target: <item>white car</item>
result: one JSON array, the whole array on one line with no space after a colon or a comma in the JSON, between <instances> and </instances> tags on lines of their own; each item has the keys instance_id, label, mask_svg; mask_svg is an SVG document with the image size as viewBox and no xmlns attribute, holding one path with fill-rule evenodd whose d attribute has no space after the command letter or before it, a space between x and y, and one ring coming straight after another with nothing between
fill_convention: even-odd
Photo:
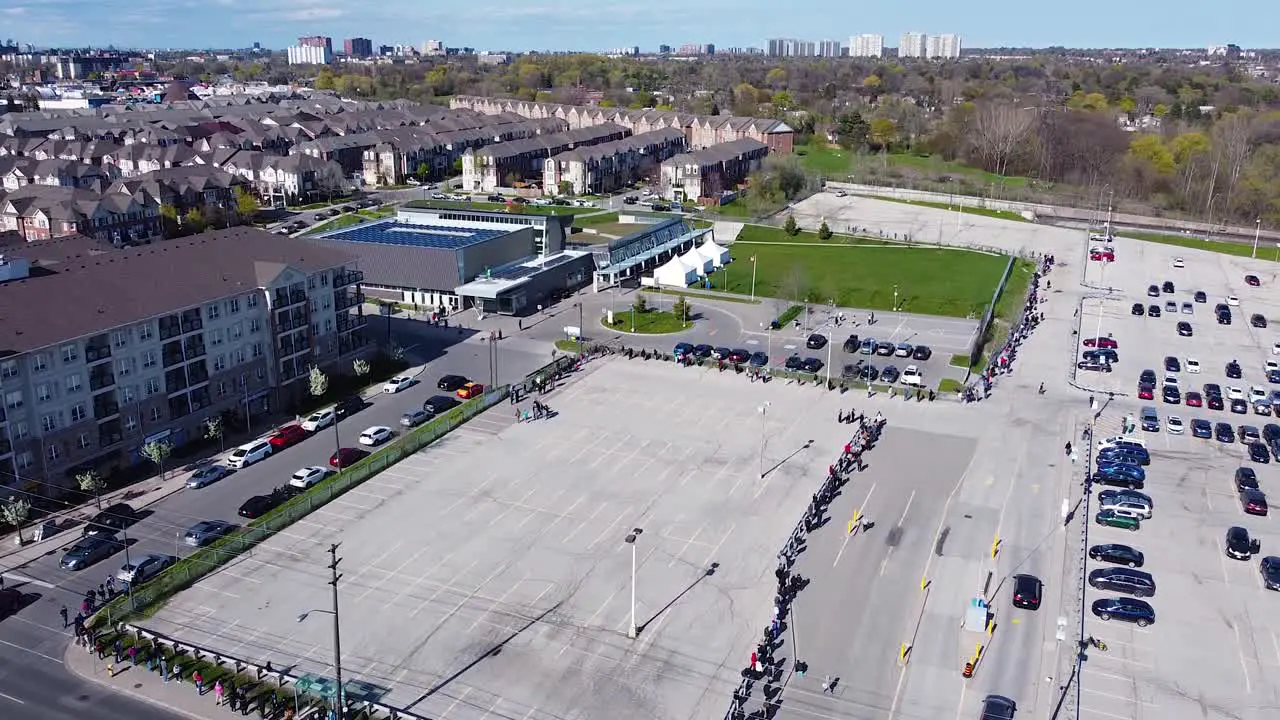
<instances>
[{"instance_id":1,"label":"white car","mask_svg":"<svg viewBox=\"0 0 1280 720\"><path fill-rule=\"evenodd\" d=\"M1146 449L1146 442L1142 437L1136 436L1128 436L1120 435L1098 440L1098 448L1103 449L1116 446L1129 445L1139 446Z\"/></svg>"},{"instance_id":2,"label":"white car","mask_svg":"<svg viewBox=\"0 0 1280 720\"><path fill-rule=\"evenodd\" d=\"M1198 360L1191 358L1187 358L1184 362L1184 368L1189 373L1201 373L1201 366Z\"/></svg>"},{"instance_id":3,"label":"white car","mask_svg":"<svg viewBox=\"0 0 1280 720\"><path fill-rule=\"evenodd\" d=\"M377 446L389 440L393 437L393 432L390 427L382 426L372 426L363 431L357 440L359 444L367 446Z\"/></svg>"},{"instance_id":4,"label":"white car","mask_svg":"<svg viewBox=\"0 0 1280 720\"><path fill-rule=\"evenodd\" d=\"M1280 355L1280 342L1273 343L1272 354Z\"/></svg>"},{"instance_id":5,"label":"white car","mask_svg":"<svg viewBox=\"0 0 1280 720\"><path fill-rule=\"evenodd\" d=\"M301 424L304 431L311 432L315 432L331 425L335 422L336 416L334 408L327 408L317 411L308 416Z\"/></svg>"},{"instance_id":6,"label":"white car","mask_svg":"<svg viewBox=\"0 0 1280 720\"><path fill-rule=\"evenodd\" d=\"M1245 394L1243 389L1237 386L1228 386L1226 389L1228 399L1235 400L1241 400L1245 398Z\"/></svg>"},{"instance_id":7,"label":"white car","mask_svg":"<svg viewBox=\"0 0 1280 720\"><path fill-rule=\"evenodd\" d=\"M415 382L414 378L407 376L398 376L392 378L385 383L383 387L383 393L394 394L412 386Z\"/></svg>"},{"instance_id":8,"label":"white car","mask_svg":"<svg viewBox=\"0 0 1280 720\"><path fill-rule=\"evenodd\" d=\"M1267 360L1264 365L1265 371L1268 374L1274 371L1280 371L1280 362L1273 360Z\"/></svg>"},{"instance_id":9,"label":"white car","mask_svg":"<svg viewBox=\"0 0 1280 720\"><path fill-rule=\"evenodd\" d=\"M1179 257L1173 259L1173 268L1184 268L1185 264L1183 258Z\"/></svg>"},{"instance_id":10,"label":"white car","mask_svg":"<svg viewBox=\"0 0 1280 720\"><path fill-rule=\"evenodd\" d=\"M304 467L296 471L291 477L288 484L294 487L305 489L309 488L325 478L328 472L324 467L312 466L310 467Z\"/></svg>"},{"instance_id":11,"label":"white car","mask_svg":"<svg viewBox=\"0 0 1280 720\"><path fill-rule=\"evenodd\" d=\"M1228 306L1240 306L1240 301L1238 297L1234 295L1231 295L1226 298L1226 302Z\"/></svg>"},{"instance_id":12,"label":"white car","mask_svg":"<svg viewBox=\"0 0 1280 720\"><path fill-rule=\"evenodd\" d=\"M1178 377L1172 374L1166 374L1163 380L1163 384L1167 386L1172 386L1176 388L1180 387Z\"/></svg>"},{"instance_id":13,"label":"white car","mask_svg":"<svg viewBox=\"0 0 1280 720\"><path fill-rule=\"evenodd\" d=\"M1171 415L1166 417L1166 428L1169 433L1174 434L1182 434L1185 428L1182 418Z\"/></svg>"},{"instance_id":14,"label":"white car","mask_svg":"<svg viewBox=\"0 0 1280 720\"><path fill-rule=\"evenodd\" d=\"M904 385L916 386L917 387L923 386L924 382L923 374L916 365L908 365L902 372L900 376L899 382Z\"/></svg>"},{"instance_id":15,"label":"white car","mask_svg":"<svg viewBox=\"0 0 1280 720\"><path fill-rule=\"evenodd\" d=\"M1249 399L1250 403L1266 402L1268 398L1268 393L1264 388L1257 386L1251 386L1249 394Z\"/></svg>"},{"instance_id":16,"label":"white car","mask_svg":"<svg viewBox=\"0 0 1280 720\"><path fill-rule=\"evenodd\" d=\"M228 472L228 468L224 465L215 463L201 467L194 472L186 481L186 487L196 489L202 488L219 480L226 476Z\"/></svg>"}]
</instances>

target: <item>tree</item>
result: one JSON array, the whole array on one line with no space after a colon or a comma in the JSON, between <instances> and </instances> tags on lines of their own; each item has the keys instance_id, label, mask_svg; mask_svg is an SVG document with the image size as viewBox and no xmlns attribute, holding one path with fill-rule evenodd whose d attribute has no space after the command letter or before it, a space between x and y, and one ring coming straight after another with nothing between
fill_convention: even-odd
<instances>
[{"instance_id":1,"label":"tree","mask_svg":"<svg viewBox=\"0 0 1280 720\"><path fill-rule=\"evenodd\" d=\"M256 215L260 209L260 204L258 200L252 193L242 186L235 189L235 199L237 212L239 216L247 222L252 220Z\"/></svg>"},{"instance_id":2,"label":"tree","mask_svg":"<svg viewBox=\"0 0 1280 720\"><path fill-rule=\"evenodd\" d=\"M369 363L362 359L358 358L353 361L352 365L353 371L357 377L363 379L368 375L371 369Z\"/></svg>"},{"instance_id":3,"label":"tree","mask_svg":"<svg viewBox=\"0 0 1280 720\"><path fill-rule=\"evenodd\" d=\"M684 296L678 296L673 304L672 309L673 314L684 324L688 322L691 314L691 307Z\"/></svg>"},{"instance_id":4,"label":"tree","mask_svg":"<svg viewBox=\"0 0 1280 720\"><path fill-rule=\"evenodd\" d=\"M887 151L897 138L897 129L896 125L892 120L885 118L878 118L871 121L869 127L869 133L868 137L871 144L879 149Z\"/></svg>"},{"instance_id":5,"label":"tree","mask_svg":"<svg viewBox=\"0 0 1280 720\"><path fill-rule=\"evenodd\" d=\"M799 232L799 228L793 215L788 215L784 225L784 232L791 236L796 236Z\"/></svg>"},{"instance_id":6,"label":"tree","mask_svg":"<svg viewBox=\"0 0 1280 720\"><path fill-rule=\"evenodd\" d=\"M870 131L869 125L858 111L852 111L839 116L835 133L838 144L846 150L859 148L865 145Z\"/></svg>"},{"instance_id":7,"label":"tree","mask_svg":"<svg viewBox=\"0 0 1280 720\"><path fill-rule=\"evenodd\" d=\"M1165 175L1170 174L1174 171L1176 164L1173 154L1159 136L1150 134L1139 134L1131 141L1128 154L1135 159L1146 163L1158 173Z\"/></svg>"},{"instance_id":8,"label":"tree","mask_svg":"<svg viewBox=\"0 0 1280 720\"><path fill-rule=\"evenodd\" d=\"M327 200L331 203L335 195L339 195L345 192L346 184L342 169L336 162L327 162L315 173L315 185L317 190L327 196Z\"/></svg>"},{"instance_id":9,"label":"tree","mask_svg":"<svg viewBox=\"0 0 1280 720\"><path fill-rule=\"evenodd\" d=\"M1010 104L988 101L977 106L970 138L985 170L1001 176L1007 175L1010 161L1030 134L1034 117L1031 113Z\"/></svg>"},{"instance_id":10,"label":"tree","mask_svg":"<svg viewBox=\"0 0 1280 720\"><path fill-rule=\"evenodd\" d=\"M782 279L778 289L786 299L796 302L800 302L807 292L807 280L802 267L795 263L788 270Z\"/></svg>"},{"instance_id":11,"label":"tree","mask_svg":"<svg viewBox=\"0 0 1280 720\"><path fill-rule=\"evenodd\" d=\"M415 175L419 181L424 181L430 176L430 167L427 163L423 162L417 166Z\"/></svg>"},{"instance_id":12,"label":"tree","mask_svg":"<svg viewBox=\"0 0 1280 720\"><path fill-rule=\"evenodd\" d=\"M821 224L817 232L819 239L823 240L827 240L831 238L833 234L825 220Z\"/></svg>"},{"instance_id":13,"label":"tree","mask_svg":"<svg viewBox=\"0 0 1280 720\"><path fill-rule=\"evenodd\" d=\"M558 195L573 195L573 183L567 180L563 180L558 183L557 189Z\"/></svg>"},{"instance_id":14,"label":"tree","mask_svg":"<svg viewBox=\"0 0 1280 720\"><path fill-rule=\"evenodd\" d=\"M182 231L178 210L173 204L162 204L159 210L162 232L167 239L171 239L180 235Z\"/></svg>"},{"instance_id":15,"label":"tree","mask_svg":"<svg viewBox=\"0 0 1280 720\"><path fill-rule=\"evenodd\" d=\"M75 476L79 489L83 492L88 493L92 493L95 497L96 504L99 511L102 509L100 491L106 487L106 480L102 478L96 470L90 469L80 473Z\"/></svg>"},{"instance_id":16,"label":"tree","mask_svg":"<svg viewBox=\"0 0 1280 720\"><path fill-rule=\"evenodd\" d=\"M182 220L183 230L188 233L195 234L202 232L208 227L208 222L203 212L198 208L191 208L183 215Z\"/></svg>"},{"instance_id":17,"label":"tree","mask_svg":"<svg viewBox=\"0 0 1280 720\"><path fill-rule=\"evenodd\" d=\"M9 497L0 508L0 515L6 523L16 528L17 532L17 545L26 544L22 534L22 527L30 515L31 503L24 498Z\"/></svg>"},{"instance_id":18,"label":"tree","mask_svg":"<svg viewBox=\"0 0 1280 720\"><path fill-rule=\"evenodd\" d=\"M223 420L221 416L213 416L206 419L204 423L204 437L209 440L217 441L220 446L220 451L225 451L225 429Z\"/></svg>"},{"instance_id":19,"label":"tree","mask_svg":"<svg viewBox=\"0 0 1280 720\"><path fill-rule=\"evenodd\" d=\"M646 296L642 293L636 293L635 299L632 305L632 312L637 315L645 313L648 309Z\"/></svg>"},{"instance_id":20,"label":"tree","mask_svg":"<svg viewBox=\"0 0 1280 720\"><path fill-rule=\"evenodd\" d=\"M309 370L308 380L309 384L309 393L313 396L318 398L323 396L327 393L329 386L329 380L327 375L318 366L312 365Z\"/></svg>"},{"instance_id":21,"label":"tree","mask_svg":"<svg viewBox=\"0 0 1280 720\"><path fill-rule=\"evenodd\" d=\"M173 446L170 442L163 440L149 442L141 448L141 455L152 462L157 465L162 482L165 478L165 463L172 454Z\"/></svg>"}]
</instances>

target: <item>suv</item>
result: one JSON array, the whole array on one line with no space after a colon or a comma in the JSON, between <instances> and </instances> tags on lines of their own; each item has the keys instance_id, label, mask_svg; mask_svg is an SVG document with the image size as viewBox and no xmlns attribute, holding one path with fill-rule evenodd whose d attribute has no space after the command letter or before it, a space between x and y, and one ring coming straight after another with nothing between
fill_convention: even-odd
<instances>
[{"instance_id":1,"label":"suv","mask_svg":"<svg viewBox=\"0 0 1280 720\"><path fill-rule=\"evenodd\" d=\"M254 441L240 446L233 450L226 461L229 467L239 469L247 467L270 456L274 450L270 442L263 441Z\"/></svg>"},{"instance_id":2,"label":"suv","mask_svg":"<svg viewBox=\"0 0 1280 720\"><path fill-rule=\"evenodd\" d=\"M1141 521L1138 516L1129 514L1121 514L1113 510L1104 510L1099 512L1095 516L1095 522L1099 525L1134 531L1140 530Z\"/></svg>"},{"instance_id":3,"label":"suv","mask_svg":"<svg viewBox=\"0 0 1280 720\"><path fill-rule=\"evenodd\" d=\"M1154 406L1143 406L1140 410L1140 423L1143 430L1150 432L1157 432L1161 429L1157 411Z\"/></svg>"},{"instance_id":4,"label":"suv","mask_svg":"<svg viewBox=\"0 0 1280 720\"><path fill-rule=\"evenodd\" d=\"M92 517L87 524L84 530L84 535L112 535L118 530L128 527L138 520L136 512L131 506L125 503L117 503L107 507Z\"/></svg>"},{"instance_id":5,"label":"suv","mask_svg":"<svg viewBox=\"0 0 1280 720\"><path fill-rule=\"evenodd\" d=\"M465 385L469 381L466 377L458 375L446 375L441 377L437 384L437 389L449 392L453 392Z\"/></svg>"},{"instance_id":6,"label":"suv","mask_svg":"<svg viewBox=\"0 0 1280 720\"><path fill-rule=\"evenodd\" d=\"M1003 696L995 695L988 695L984 700L982 706L980 720L1013 720L1016 710L1016 703L1011 699Z\"/></svg>"},{"instance_id":7,"label":"suv","mask_svg":"<svg viewBox=\"0 0 1280 720\"><path fill-rule=\"evenodd\" d=\"M441 414L461 404L457 398L450 396L438 395L430 398L423 403L422 409L426 412L433 416Z\"/></svg>"},{"instance_id":8,"label":"suv","mask_svg":"<svg viewBox=\"0 0 1280 720\"><path fill-rule=\"evenodd\" d=\"M1040 607L1042 597L1043 583L1035 576L1024 574L1014 575L1012 603L1017 608L1036 610Z\"/></svg>"},{"instance_id":9,"label":"suv","mask_svg":"<svg viewBox=\"0 0 1280 720\"><path fill-rule=\"evenodd\" d=\"M365 407L365 401L359 396L349 396L339 400L334 406L334 412L339 420L350 415L360 411Z\"/></svg>"},{"instance_id":10,"label":"suv","mask_svg":"<svg viewBox=\"0 0 1280 720\"><path fill-rule=\"evenodd\" d=\"M1260 553L1261 545L1259 540L1251 538L1247 529L1237 526L1233 526L1227 530L1225 538L1225 552L1228 557L1235 559L1249 561L1254 554Z\"/></svg>"},{"instance_id":11,"label":"suv","mask_svg":"<svg viewBox=\"0 0 1280 720\"><path fill-rule=\"evenodd\" d=\"M1099 492L1099 510L1114 510L1137 515L1144 519L1151 519L1153 508L1149 498L1141 493L1109 490Z\"/></svg>"},{"instance_id":12,"label":"suv","mask_svg":"<svg viewBox=\"0 0 1280 720\"><path fill-rule=\"evenodd\" d=\"M1090 573L1088 579L1089 585L1096 589L1123 593L1137 597L1149 597L1154 595L1156 588L1154 579L1149 573L1139 570L1120 567L1097 568Z\"/></svg>"},{"instance_id":13,"label":"suv","mask_svg":"<svg viewBox=\"0 0 1280 720\"><path fill-rule=\"evenodd\" d=\"M852 333L843 344L842 347L843 352L852 354L858 352L861 343L858 335Z\"/></svg>"}]
</instances>

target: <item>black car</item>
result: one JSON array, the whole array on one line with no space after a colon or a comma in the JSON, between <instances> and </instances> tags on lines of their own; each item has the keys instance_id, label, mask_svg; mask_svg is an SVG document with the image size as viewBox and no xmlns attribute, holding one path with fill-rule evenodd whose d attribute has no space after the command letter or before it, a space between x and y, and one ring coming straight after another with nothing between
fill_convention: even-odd
<instances>
[{"instance_id":1,"label":"black car","mask_svg":"<svg viewBox=\"0 0 1280 720\"><path fill-rule=\"evenodd\" d=\"M984 700L982 706L980 720L1013 720L1016 710L1016 703L1011 699L1003 696L995 695L988 695Z\"/></svg>"},{"instance_id":2,"label":"black car","mask_svg":"<svg viewBox=\"0 0 1280 720\"><path fill-rule=\"evenodd\" d=\"M1083 360L1076 364L1079 370L1109 373L1113 369L1110 363L1098 361Z\"/></svg>"},{"instance_id":3,"label":"black car","mask_svg":"<svg viewBox=\"0 0 1280 720\"><path fill-rule=\"evenodd\" d=\"M1160 289L1159 286L1153 284L1148 286L1147 293L1149 297L1159 297L1160 293Z\"/></svg>"},{"instance_id":4,"label":"black car","mask_svg":"<svg viewBox=\"0 0 1280 720\"><path fill-rule=\"evenodd\" d=\"M1133 303L1131 310L1131 314L1135 316L1141 316L1145 315L1145 307L1143 303Z\"/></svg>"},{"instance_id":5,"label":"black car","mask_svg":"<svg viewBox=\"0 0 1280 720\"><path fill-rule=\"evenodd\" d=\"M1162 389L1162 398L1164 403L1171 404L1179 404L1181 401L1181 394L1177 387L1170 385L1165 385Z\"/></svg>"},{"instance_id":6,"label":"black car","mask_svg":"<svg viewBox=\"0 0 1280 720\"><path fill-rule=\"evenodd\" d=\"M803 359L802 368L805 372L816 373L822 369L824 365L823 361L812 357Z\"/></svg>"},{"instance_id":7,"label":"black car","mask_svg":"<svg viewBox=\"0 0 1280 720\"><path fill-rule=\"evenodd\" d=\"M1148 305L1147 313L1149 317L1161 317L1162 312L1159 306L1154 304Z\"/></svg>"},{"instance_id":8,"label":"black car","mask_svg":"<svg viewBox=\"0 0 1280 720\"><path fill-rule=\"evenodd\" d=\"M1121 544L1104 544L1091 547L1088 553L1091 559L1134 568L1143 567L1145 559L1142 552L1130 546Z\"/></svg>"},{"instance_id":9,"label":"black car","mask_svg":"<svg viewBox=\"0 0 1280 720\"><path fill-rule=\"evenodd\" d=\"M1212 410L1224 410L1224 398L1219 394L1211 394L1205 396L1205 403L1208 408Z\"/></svg>"},{"instance_id":10,"label":"black car","mask_svg":"<svg viewBox=\"0 0 1280 720\"><path fill-rule=\"evenodd\" d=\"M1013 577L1012 603L1015 607L1032 610L1037 610L1040 606L1042 597L1043 583L1035 576L1024 574L1020 574Z\"/></svg>"},{"instance_id":11,"label":"black car","mask_svg":"<svg viewBox=\"0 0 1280 720\"><path fill-rule=\"evenodd\" d=\"M713 346L706 344L698 344L693 347L692 354L695 358L702 359L710 358L715 350Z\"/></svg>"},{"instance_id":12,"label":"black car","mask_svg":"<svg viewBox=\"0 0 1280 720\"><path fill-rule=\"evenodd\" d=\"M858 379L867 382L873 382L877 380L879 376L879 371L875 366L868 363L869 364L863 364L858 372Z\"/></svg>"},{"instance_id":13,"label":"black car","mask_svg":"<svg viewBox=\"0 0 1280 720\"><path fill-rule=\"evenodd\" d=\"M1214 431L1215 437L1219 442L1226 443L1235 443L1236 439L1234 430L1229 423L1219 422L1215 426Z\"/></svg>"},{"instance_id":14,"label":"black car","mask_svg":"<svg viewBox=\"0 0 1280 720\"><path fill-rule=\"evenodd\" d=\"M1154 370L1150 369L1145 369L1140 373L1139 384L1150 384L1154 385L1156 381L1156 375Z\"/></svg>"},{"instance_id":15,"label":"black car","mask_svg":"<svg viewBox=\"0 0 1280 720\"><path fill-rule=\"evenodd\" d=\"M1256 328L1267 328L1267 320L1263 315L1255 313L1251 315L1250 320L1251 325Z\"/></svg>"},{"instance_id":16,"label":"black car","mask_svg":"<svg viewBox=\"0 0 1280 720\"><path fill-rule=\"evenodd\" d=\"M827 344L827 340L826 336L815 333L807 337L806 346L809 349L820 349Z\"/></svg>"},{"instance_id":17,"label":"black car","mask_svg":"<svg viewBox=\"0 0 1280 720\"><path fill-rule=\"evenodd\" d=\"M745 363L752 360L753 354L745 349L732 349L729 353L727 358L731 363L740 364ZM765 364L767 364L767 356L765 356Z\"/></svg>"},{"instance_id":18,"label":"black car","mask_svg":"<svg viewBox=\"0 0 1280 720\"><path fill-rule=\"evenodd\" d=\"M1237 469L1234 475L1234 482L1237 492L1246 489L1260 489L1255 471L1251 468L1242 466Z\"/></svg>"},{"instance_id":19,"label":"black car","mask_svg":"<svg viewBox=\"0 0 1280 720\"><path fill-rule=\"evenodd\" d=\"M749 359L749 366L758 368L765 367L769 364L768 355L763 352L758 351L751 353Z\"/></svg>"},{"instance_id":20,"label":"black car","mask_svg":"<svg viewBox=\"0 0 1280 720\"><path fill-rule=\"evenodd\" d=\"M1233 526L1227 530L1225 538L1225 554L1230 558L1249 561L1253 555L1259 553L1261 549L1261 542L1255 538L1251 538L1247 529L1237 526Z\"/></svg>"},{"instance_id":21,"label":"black car","mask_svg":"<svg viewBox=\"0 0 1280 720\"><path fill-rule=\"evenodd\" d=\"M841 374L841 378L847 380L857 380L861 368L861 364L845 364L842 369Z\"/></svg>"},{"instance_id":22,"label":"black car","mask_svg":"<svg viewBox=\"0 0 1280 720\"><path fill-rule=\"evenodd\" d=\"M1263 582L1266 588L1270 590L1280 590L1280 557L1270 556L1263 558L1260 564L1260 570Z\"/></svg>"},{"instance_id":23,"label":"black car","mask_svg":"<svg viewBox=\"0 0 1280 720\"><path fill-rule=\"evenodd\" d=\"M1191 430L1193 437L1204 439L1212 438L1212 425L1206 420L1197 418L1191 421Z\"/></svg>"},{"instance_id":24,"label":"black car","mask_svg":"<svg viewBox=\"0 0 1280 720\"><path fill-rule=\"evenodd\" d=\"M1221 311L1215 314L1218 324L1223 325L1232 325L1232 314L1228 311Z\"/></svg>"},{"instance_id":25,"label":"black car","mask_svg":"<svg viewBox=\"0 0 1280 720\"><path fill-rule=\"evenodd\" d=\"M712 357L718 360L724 361L728 361L730 355L732 351L730 348L724 347L715 347L712 353Z\"/></svg>"},{"instance_id":26,"label":"black car","mask_svg":"<svg viewBox=\"0 0 1280 720\"><path fill-rule=\"evenodd\" d=\"M1177 331L1179 336L1185 337L1189 337L1193 336L1193 332L1191 324L1185 321L1180 321L1177 325Z\"/></svg>"},{"instance_id":27,"label":"black car","mask_svg":"<svg viewBox=\"0 0 1280 720\"><path fill-rule=\"evenodd\" d=\"M1267 423L1262 429L1262 436L1265 441L1269 442L1278 438L1280 438L1280 425L1273 423Z\"/></svg>"},{"instance_id":28,"label":"black car","mask_svg":"<svg viewBox=\"0 0 1280 720\"><path fill-rule=\"evenodd\" d=\"M1115 598L1105 598L1094 601L1091 607L1093 614L1104 621L1115 619L1136 623L1139 627L1145 627L1155 622L1155 615L1154 610L1150 604L1142 600L1132 598L1119 597Z\"/></svg>"},{"instance_id":29,"label":"black car","mask_svg":"<svg viewBox=\"0 0 1280 720\"><path fill-rule=\"evenodd\" d=\"M112 534L133 524L139 519L135 510L129 505L125 503L116 503L105 508L93 516L86 525L84 531L84 535Z\"/></svg>"},{"instance_id":30,"label":"black car","mask_svg":"<svg viewBox=\"0 0 1280 720\"><path fill-rule=\"evenodd\" d=\"M1137 597L1149 597L1154 595L1156 590L1154 579L1150 574L1140 570L1126 568L1113 567L1096 569L1090 572L1088 579L1089 585L1096 589L1123 593Z\"/></svg>"},{"instance_id":31,"label":"black car","mask_svg":"<svg viewBox=\"0 0 1280 720\"><path fill-rule=\"evenodd\" d=\"M1207 294L1203 291L1196 291L1193 297L1196 303L1207 303Z\"/></svg>"},{"instance_id":32,"label":"black car","mask_svg":"<svg viewBox=\"0 0 1280 720\"><path fill-rule=\"evenodd\" d=\"M1230 412L1237 414L1248 414L1248 404L1246 400L1242 399L1232 399L1230 405Z\"/></svg>"},{"instance_id":33,"label":"black car","mask_svg":"<svg viewBox=\"0 0 1280 720\"><path fill-rule=\"evenodd\" d=\"M1164 281L1161 288L1163 292L1167 294L1171 294L1175 292L1174 282L1168 281Z\"/></svg>"},{"instance_id":34,"label":"black car","mask_svg":"<svg viewBox=\"0 0 1280 720\"><path fill-rule=\"evenodd\" d=\"M843 352L848 353L857 353L860 345L860 337L855 334L851 334L843 344L842 347Z\"/></svg>"},{"instance_id":35,"label":"black car","mask_svg":"<svg viewBox=\"0 0 1280 720\"><path fill-rule=\"evenodd\" d=\"M922 361L928 361L932 354L932 350L928 346L922 345L916 345L911 356L913 360Z\"/></svg>"},{"instance_id":36,"label":"black car","mask_svg":"<svg viewBox=\"0 0 1280 720\"><path fill-rule=\"evenodd\" d=\"M1098 362L1113 363L1118 362L1118 351L1110 348L1104 348L1102 349L1095 349L1085 350L1082 354L1082 360L1089 362Z\"/></svg>"},{"instance_id":37,"label":"black car","mask_svg":"<svg viewBox=\"0 0 1280 720\"><path fill-rule=\"evenodd\" d=\"M238 515L245 518L252 519L261 517L281 504L288 499L289 494L278 489L269 494L253 496L244 502L238 509Z\"/></svg>"},{"instance_id":38,"label":"black car","mask_svg":"<svg viewBox=\"0 0 1280 720\"><path fill-rule=\"evenodd\" d=\"M798 371L803 369L804 359L799 356L793 354L785 360L784 367L788 370Z\"/></svg>"},{"instance_id":39,"label":"black car","mask_svg":"<svg viewBox=\"0 0 1280 720\"><path fill-rule=\"evenodd\" d=\"M900 372L896 366L891 365L884 367L880 374L880 380L885 383L893 383L897 382L900 376Z\"/></svg>"},{"instance_id":40,"label":"black car","mask_svg":"<svg viewBox=\"0 0 1280 720\"><path fill-rule=\"evenodd\" d=\"M1144 485L1144 480L1124 472L1118 466L1111 466L1097 469L1091 476L1091 482L1096 484L1133 489L1142 489Z\"/></svg>"},{"instance_id":41,"label":"black car","mask_svg":"<svg viewBox=\"0 0 1280 720\"><path fill-rule=\"evenodd\" d=\"M1270 454L1266 445L1261 442L1253 442L1248 445L1248 451L1250 460L1264 465L1270 461Z\"/></svg>"},{"instance_id":42,"label":"black car","mask_svg":"<svg viewBox=\"0 0 1280 720\"><path fill-rule=\"evenodd\" d=\"M1237 361L1233 360L1226 364L1225 371L1227 377L1233 379L1240 379L1242 376L1242 371L1241 367Z\"/></svg>"},{"instance_id":43,"label":"black car","mask_svg":"<svg viewBox=\"0 0 1280 720\"><path fill-rule=\"evenodd\" d=\"M453 392L467 384L469 381L466 377L459 375L454 375L450 374L442 377L437 384L438 389L448 392Z\"/></svg>"},{"instance_id":44,"label":"black car","mask_svg":"<svg viewBox=\"0 0 1280 720\"><path fill-rule=\"evenodd\" d=\"M364 399L357 395L353 395L341 399L336 402L334 406L335 415L338 420L342 419L358 412L365 407Z\"/></svg>"},{"instance_id":45,"label":"black car","mask_svg":"<svg viewBox=\"0 0 1280 720\"><path fill-rule=\"evenodd\" d=\"M433 416L441 414L461 404L460 400L453 396L438 395L430 398L423 403L422 409Z\"/></svg>"},{"instance_id":46,"label":"black car","mask_svg":"<svg viewBox=\"0 0 1280 720\"><path fill-rule=\"evenodd\" d=\"M1181 365L1179 359L1173 356L1166 356L1164 359L1164 367L1167 372L1181 372Z\"/></svg>"}]
</instances>

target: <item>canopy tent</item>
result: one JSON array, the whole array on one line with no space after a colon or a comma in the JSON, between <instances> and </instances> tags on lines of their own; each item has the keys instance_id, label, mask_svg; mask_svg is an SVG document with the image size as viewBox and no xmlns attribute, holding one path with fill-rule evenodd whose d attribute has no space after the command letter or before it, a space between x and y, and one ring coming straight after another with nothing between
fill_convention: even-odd
<instances>
[{"instance_id":1,"label":"canopy tent","mask_svg":"<svg viewBox=\"0 0 1280 720\"><path fill-rule=\"evenodd\" d=\"M715 268L711 259L700 254L696 248L692 248L679 257L687 265L695 269L699 276L704 276Z\"/></svg>"},{"instance_id":2,"label":"canopy tent","mask_svg":"<svg viewBox=\"0 0 1280 720\"><path fill-rule=\"evenodd\" d=\"M699 274L696 268L690 266L678 257L674 257L669 261L654 271L654 278L655 284L664 286L684 288L697 281Z\"/></svg>"},{"instance_id":3,"label":"canopy tent","mask_svg":"<svg viewBox=\"0 0 1280 720\"><path fill-rule=\"evenodd\" d=\"M708 238L708 240L698 248L699 255L710 259L716 268L723 267L730 259L730 254L728 250L716 244L712 239Z\"/></svg>"}]
</instances>

